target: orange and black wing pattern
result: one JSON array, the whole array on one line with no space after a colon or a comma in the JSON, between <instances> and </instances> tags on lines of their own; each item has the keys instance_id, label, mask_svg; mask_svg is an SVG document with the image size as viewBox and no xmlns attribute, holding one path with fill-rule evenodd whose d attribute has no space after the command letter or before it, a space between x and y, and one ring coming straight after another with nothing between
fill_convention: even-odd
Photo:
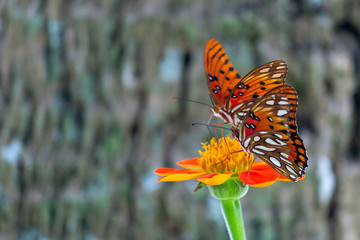
<instances>
[{"instance_id":1,"label":"orange and black wing pattern","mask_svg":"<svg viewBox=\"0 0 360 240\"><path fill-rule=\"evenodd\" d=\"M255 69L246 75L231 92L231 98L228 98L225 108L228 109L234 109L238 104L238 99L244 102L250 101L254 101L258 98L263 96L272 89L280 86L284 85L285 80L287 73L288 68L285 62L281 60L277 60L265 64Z\"/></svg>"},{"instance_id":2,"label":"orange and black wing pattern","mask_svg":"<svg viewBox=\"0 0 360 240\"><path fill-rule=\"evenodd\" d=\"M308 159L303 141L298 134L298 128L296 122L296 111L298 103L298 100L296 92L291 86L284 86L273 90L270 92L279 92L283 94L288 100L291 106L290 110L289 119L289 124L288 122L289 128L290 139L287 144L291 149L289 157L289 160L299 166L299 173L301 176L305 174L305 170L308 165Z\"/></svg>"},{"instance_id":3,"label":"orange and black wing pattern","mask_svg":"<svg viewBox=\"0 0 360 240\"><path fill-rule=\"evenodd\" d=\"M219 42L211 38L208 42L205 48L204 55L204 61L206 77L210 95L215 105L219 107L223 107L230 96L230 94L235 86L241 81L241 76L235 69L228 57L223 47L219 43Z\"/></svg>"},{"instance_id":4,"label":"orange and black wing pattern","mask_svg":"<svg viewBox=\"0 0 360 240\"><path fill-rule=\"evenodd\" d=\"M272 89L277 87L283 85L287 74L287 66L285 62L281 60L269 62L255 69L249 73L242 79L241 76L236 70L230 61L223 47L218 41L211 39L208 42L205 48L204 55L204 60L205 70L209 92L215 106L222 109L226 112L233 114L236 112L241 111L245 108L252 105L256 100L264 95Z\"/></svg>"},{"instance_id":5,"label":"orange and black wing pattern","mask_svg":"<svg viewBox=\"0 0 360 240\"><path fill-rule=\"evenodd\" d=\"M296 121L291 118L295 115L297 103L297 96L292 87L287 86L283 86L274 89L254 104L250 109L244 119L244 123L240 128L239 141L245 149L261 159L267 163L277 171L291 180L296 181L304 175L304 171L307 165L307 159L305 149L300 138L296 133L296 137L292 132L290 125ZM298 146L298 143L301 141L301 146Z\"/></svg>"}]
</instances>

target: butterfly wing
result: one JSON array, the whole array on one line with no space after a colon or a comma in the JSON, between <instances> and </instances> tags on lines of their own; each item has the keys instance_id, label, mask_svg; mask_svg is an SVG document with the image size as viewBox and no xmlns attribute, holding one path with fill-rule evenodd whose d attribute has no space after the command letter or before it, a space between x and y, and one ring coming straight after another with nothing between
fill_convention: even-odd
<instances>
[{"instance_id":1,"label":"butterfly wing","mask_svg":"<svg viewBox=\"0 0 360 240\"><path fill-rule=\"evenodd\" d=\"M205 48L204 55L204 62L209 92L216 110L223 113L217 115L227 122L234 124L241 122L249 108L258 98L263 96L273 88L283 85L287 72L287 66L285 62L280 60L267 63L253 70L242 79L239 73L235 70L228 57L224 49L218 41L211 39L208 42Z\"/></svg>"},{"instance_id":2,"label":"butterfly wing","mask_svg":"<svg viewBox=\"0 0 360 240\"><path fill-rule=\"evenodd\" d=\"M230 97L226 103L225 109L230 109L231 114L236 114L236 122L242 124L244 117L254 103L259 98L263 96L273 89L283 85L286 77L288 68L285 62L281 60L277 60L265 64L255 69L245 76L241 82L236 86L231 93L231 99ZM239 104L239 98L243 103Z\"/></svg>"},{"instance_id":3,"label":"butterfly wing","mask_svg":"<svg viewBox=\"0 0 360 240\"><path fill-rule=\"evenodd\" d=\"M288 100L291 106L290 110L289 119L289 123L290 139L287 144L290 148L290 153L288 159L298 165L299 169L299 176L303 176L308 165L308 158L306 152L306 150L304 146L303 141L298 134L298 128L296 122L296 112L298 101L296 91L292 87L288 86L284 86L282 87L273 89L270 93L273 92L279 92L285 96Z\"/></svg>"},{"instance_id":4,"label":"butterfly wing","mask_svg":"<svg viewBox=\"0 0 360 240\"><path fill-rule=\"evenodd\" d=\"M229 94L238 83L241 79L240 74L235 70L228 57L223 47L214 39L210 39L205 47L204 56L204 61L206 77L210 95L216 106L221 107L225 105L226 101L229 97Z\"/></svg>"},{"instance_id":5,"label":"butterfly wing","mask_svg":"<svg viewBox=\"0 0 360 240\"><path fill-rule=\"evenodd\" d=\"M282 93L281 87L267 94L252 106L244 119L244 124L240 126L240 135L239 140L245 149L264 161L277 171L291 180L295 181L303 175L303 168L290 159L292 148L288 143L290 142L291 131L289 130L290 118L292 111L291 99L296 98L296 94L295 91L290 91L286 94Z\"/></svg>"}]
</instances>

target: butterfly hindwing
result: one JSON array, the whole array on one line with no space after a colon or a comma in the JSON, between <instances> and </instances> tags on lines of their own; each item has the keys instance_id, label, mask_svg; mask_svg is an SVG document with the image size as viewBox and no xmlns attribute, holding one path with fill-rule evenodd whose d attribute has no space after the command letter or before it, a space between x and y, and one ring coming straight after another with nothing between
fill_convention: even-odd
<instances>
[{"instance_id":1,"label":"butterfly hindwing","mask_svg":"<svg viewBox=\"0 0 360 240\"><path fill-rule=\"evenodd\" d=\"M295 181L302 176L302 170L296 162L290 160L291 148L288 144L290 140L289 120L291 115L291 111L292 105L288 98L296 97L295 91L286 95L282 94L281 87L267 94L260 100L255 103L250 109L248 113L245 117L244 123L240 129L240 136L239 140L247 150L267 163L277 171L291 180Z\"/></svg>"},{"instance_id":2,"label":"butterfly hindwing","mask_svg":"<svg viewBox=\"0 0 360 240\"><path fill-rule=\"evenodd\" d=\"M296 122L296 111L298 103L298 100L296 92L291 86L284 86L282 87L273 89L271 92L279 92L283 94L288 100L291 106L290 110L289 121L290 141L289 139L288 145L291 149L290 154L288 159L292 162L299 166L299 170L301 176L305 174L305 170L308 165L308 158L306 152L306 150L304 146L303 141L298 134L298 130Z\"/></svg>"},{"instance_id":3,"label":"butterfly hindwing","mask_svg":"<svg viewBox=\"0 0 360 240\"><path fill-rule=\"evenodd\" d=\"M241 131L241 139L245 139L249 136L255 132L266 131L272 131L282 135L282 139L287 141L289 138L288 120L290 113L290 108L291 106L286 97L279 93L270 93L265 96L251 106L244 118L244 124L240 125Z\"/></svg>"}]
</instances>

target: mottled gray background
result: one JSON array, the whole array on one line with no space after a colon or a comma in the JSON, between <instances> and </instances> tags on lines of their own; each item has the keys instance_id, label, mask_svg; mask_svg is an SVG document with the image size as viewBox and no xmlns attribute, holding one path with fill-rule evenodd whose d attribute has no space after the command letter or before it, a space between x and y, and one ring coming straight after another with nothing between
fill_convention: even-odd
<instances>
[{"instance_id":1,"label":"mottled gray background","mask_svg":"<svg viewBox=\"0 0 360 240\"><path fill-rule=\"evenodd\" d=\"M235 67L243 75L265 62L281 59L289 64L287 83L295 87L299 95L298 122L300 133L308 150L309 166L306 179L298 183L278 183L266 189L252 188L242 202L248 239L285 240L360 239L360 158L360 2L356 0L243 1L187 0L178 1L164 0L43 1L5 0L0 3L0 239L120 239L131 240L184 239L188 240L209 239L226 239L227 233L220 214L218 202L210 198L206 189L192 194L197 181L174 183L158 183L152 169L163 166L174 167L176 161L198 156L201 141L210 140L210 134L204 126L191 127L191 122L207 122L210 112L208 107L182 101L170 100L171 95L209 103L202 57L204 46L209 38L215 38L222 43Z\"/></svg>"}]
</instances>

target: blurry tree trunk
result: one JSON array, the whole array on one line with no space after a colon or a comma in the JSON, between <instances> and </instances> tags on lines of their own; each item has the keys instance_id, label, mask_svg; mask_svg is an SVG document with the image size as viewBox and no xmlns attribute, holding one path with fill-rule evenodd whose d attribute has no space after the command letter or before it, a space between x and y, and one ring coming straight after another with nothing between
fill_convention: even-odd
<instances>
[{"instance_id":1,"label":"blurry tree trunk","mask_svg":"<svg viewBox=\"0 0 360 240\"><path fill-rule=\"evenodd\" d=\"M135 78L137 86L136 93L136 97L137 101L135 114L132 118L132 123L129 129L128 128L130 137L129 142L130 149L128 158L125 166L126 170L128 184L127 201L127 224L126 231L127 231L125 239L131 240L140 239L138 228L137 209L136 202L136 194L139 184L137 169L141 160L142 156L139 151L142 147L142 139L144 128L144 121L148 105L148 94L146 86L147 86L145 73L144 54L144 43L142 40L138 40L136 47L135 62Z\"/></svg>"},{"instance_id":2,"label":"blurry tree trunk","mask_svg":"<svg viewBox=\"0 0 360 240\"><path fill-rule=\"evenodd\" d=\"M164 138L164 146L163 161L164 167L172 167L175 161L173 158L173 153L176 146L177 141L180 136L179 132L180 133L184 133L185 129L184 128L187 117L188 109L188 102L181 100L177 100L178 104L176 115L172 116L169 116L167 120ZM163 233L163 238L167 239L171 236L176 236L178 226L169 223L172 223L171 218L171 212L168 208L167 203L168 201L166 200L168 195L171 190L171 186L165 184L161 186L161 189L158 196L158 201L157 208L159 225L166 227ZM182 67L181 76L179 80L178 87L179 97L182 99L188 99L189 95L190 79L190 68L192 59L192 55L190 49L186 48L183 52L182 59Z\"/></svg>"}]
</instances>

